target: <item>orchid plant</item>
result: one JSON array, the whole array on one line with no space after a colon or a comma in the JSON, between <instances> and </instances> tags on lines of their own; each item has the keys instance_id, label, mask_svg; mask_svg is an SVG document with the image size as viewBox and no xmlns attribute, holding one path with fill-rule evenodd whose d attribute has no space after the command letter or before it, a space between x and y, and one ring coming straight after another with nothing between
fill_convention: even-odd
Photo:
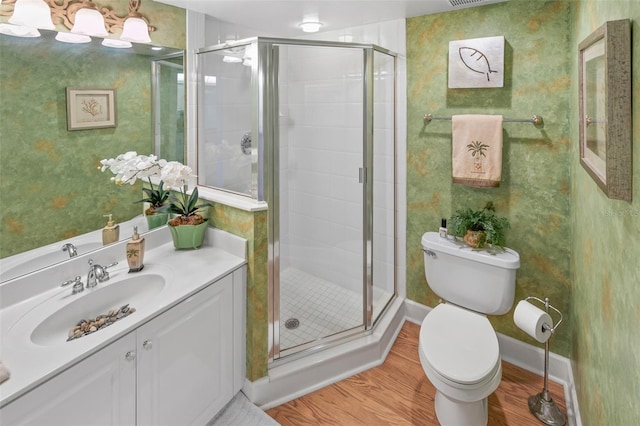
<instances>
[{"instance_id":1,"label":"orchid plant","mask_svg":"<svg viewBox=\"0 0 640 426\"><path fill-rule=\"evenodd\" d=\"M196 176L190 167L176 161L167 161L163 159L159 159L154 155L140 155L133 151L119 155L115 158L101 160L101 171L110 170L115 176L110 179L118 185L133 184L139 179L147 178L152 189L143 189L148 197L139 201L152 203L156 212L167 212L180 215L168 222L174 226L186 224L196 225L206 221L201 215L197 213L199 209L210 206L209 202L198 204L198 193L197 186L189 196L187 192L189 181ZM160 179L158 189L154 189L150 177L156 177ZM170 194L168 190L175 189L179 190L178 195ZM164 203L168 200L168 204Z\"/></svg>"}]
</instances>

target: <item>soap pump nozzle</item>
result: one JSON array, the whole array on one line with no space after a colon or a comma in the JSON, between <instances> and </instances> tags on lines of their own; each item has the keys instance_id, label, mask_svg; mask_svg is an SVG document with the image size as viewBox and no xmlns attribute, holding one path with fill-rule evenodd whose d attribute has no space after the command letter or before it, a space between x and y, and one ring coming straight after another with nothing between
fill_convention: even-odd
<instances>
[{"instance_id":1,"label":"soap pump nozzle","mask_svg":"<svg viewBox=\"0 0 640 426\"><path fill-rule=\"evenodd\" d=\"M119 240L119 225L115 223L113 219L112 214L102 215L109 218L106 225L102 231L102 235L103 245L111 244Z\"/></svg>"},{"instance_id":2,"label":"soap pump nozzle","mask_svg":"<svg viewBox=\"0 0 640 426\"><path fill-rule=\"evenodd\" d=\"M107 226L109 227L113 227L115 224L114 220L113 222L112 214L105 214L107 215L103 215L103 217L107 217L109 218L107 222Z\"/></svg>"}]
</instances>

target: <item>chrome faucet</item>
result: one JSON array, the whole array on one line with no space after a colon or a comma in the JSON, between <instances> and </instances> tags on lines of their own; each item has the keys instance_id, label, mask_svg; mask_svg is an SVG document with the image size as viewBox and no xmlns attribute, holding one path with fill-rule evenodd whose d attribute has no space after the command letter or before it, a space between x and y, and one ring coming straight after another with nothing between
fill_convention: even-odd
<instances>
[{"instance_id":1,"label":"chrome faucet","mask_svg":"<svg viewBox=\"0 0 640 426\"><path fill-rule=\"evenodd\" d=\"M70 243L67 243L63 245L62 250L64 252L68 252L70 258L77 256L77 249L74 245Z\"/></svg>"},{"instance_id":2,"label":"chrome faucet","mask_svg":"<svg viewBox=\"0 0 640 426\"><path fill-rule=\"evenodd\" d=\"M89 270L87 276L86 284L86 288L93 288L98 284L109 280L109 273L107 272L107 268L118 264L115 262L107 266L102 266L98 264L94 264L93 260L89 258Z\"/></svg>"},{"instance_id":3,"label":"chrome faucet","mask_svg":"<svg viewBox=\"0 0 640 426\"><path fill-rule=\"evenodd\" d=\"M73 284L72 291L72 295L74 295L83 291L84 289L82 281L80 276L76 276L75 279L69 280L61 284L61 287L64 287Z\"/></svg>"}]
</instances>

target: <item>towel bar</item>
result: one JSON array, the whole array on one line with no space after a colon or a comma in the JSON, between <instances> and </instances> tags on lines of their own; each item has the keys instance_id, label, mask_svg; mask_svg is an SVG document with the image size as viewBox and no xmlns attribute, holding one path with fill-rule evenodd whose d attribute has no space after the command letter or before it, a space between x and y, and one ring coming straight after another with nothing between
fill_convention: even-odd
<instances>
[{"instance_id":1,"label":"towel bar","mask_svg":"<svg viewBox=\"0 0 640 426\"><path fill-rule=\"evenodd\" d=\"M519 122L530 123L537 127L542 127L544 124L543 118L538 115L534 115L530 118L526 119L514 119L504 118L502 122ZM451 117L435 117L429 113L424 115L423 119L425 124L429 123L433 120L451 120Z\"/></svg>"}]
</instances>

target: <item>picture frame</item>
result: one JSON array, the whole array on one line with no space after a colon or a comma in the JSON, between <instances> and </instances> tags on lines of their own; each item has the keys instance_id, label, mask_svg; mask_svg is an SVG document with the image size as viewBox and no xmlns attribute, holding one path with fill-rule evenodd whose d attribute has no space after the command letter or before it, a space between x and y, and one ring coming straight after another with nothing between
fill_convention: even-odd
<instances>
[{"instance_id":1,"label":"picture frame","mask_svg":"<svg viewBox=\"0 0 640 426\"><path fill-rule=\"evenodd\" d=\"M116 115L116 93L115 89L104 89L82 88L66 87L67 114L67 131L117 127Z\"/></svg>"},{"instance_id":2,"label":"picture frame","mask_svg":"<svg viewBox=\"0 0 640 426\"><path fill-rule=\"evenodd\" d=\"M630 20L608 21L582 41L579 45L579 126L580 164L609 198L631 201L632 195L632 125L631 102L631 53Z\"/></svg>"},{"instance_id":3,"label":"picture frame","mask_svg":"<svg viewBox=\"0 0 640 426\"><path fill-rule=\"evenodd\" d=\"M504 62L505 36L493 36L480 38L450 41L449 45L448 62L448 89L472 88L504 88Z\"/></svg>"}]
</instances>

